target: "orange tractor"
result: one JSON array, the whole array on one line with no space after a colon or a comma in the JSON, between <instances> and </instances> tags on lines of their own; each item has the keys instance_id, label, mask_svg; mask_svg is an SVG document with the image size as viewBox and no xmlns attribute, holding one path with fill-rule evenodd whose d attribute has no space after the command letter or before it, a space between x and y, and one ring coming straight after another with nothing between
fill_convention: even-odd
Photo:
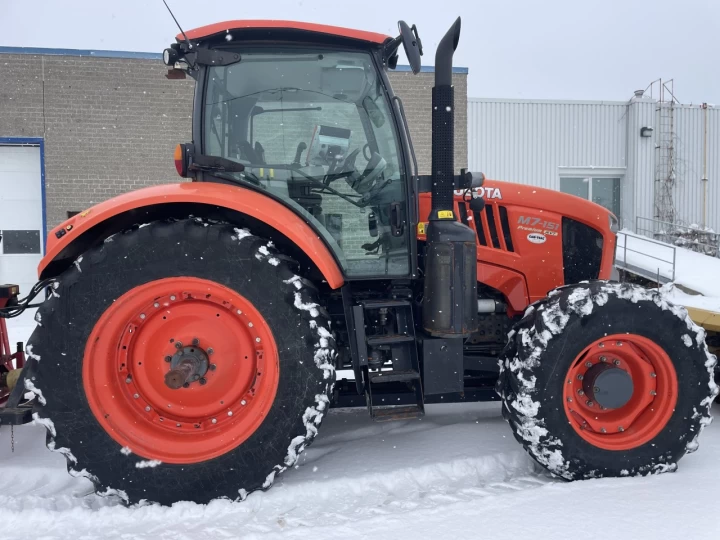
<instances>
[{"instance_id":1,"label":"orange tractor","mask_svg":"<svg viewBox=\"0 0 720 540\"><path fill-rule=\"evenodd\" d=\"M91 478L100 494L118 493L126 502L235 499L271 486L276 475L292 467L315 437L330 407L366 406L375 421L421 417L425 404L497 399L518 442L552 474L565 479L642 475L674 470L678 459L697 448L697 436L710 419L710 405L717 391L703 331L655 291L610 281L618 220L601 206L550 190L486 180L482 174L455 171L452 59L461 32L458 18L437 47L432 101L432 176L420 176L400 98L391 91L386 72L396 68L401 45L415 74L420 70L421 42L415 29L400 21L398 37L312 24L275 21L230 21L185 32L163 54L171 77L192 77L196 83L191 143L179 145L174 158L179 173L193 182L154 186L106 201L52 229L38 274L49 295L39 309L17 390L32 393L33 418L47 428L49 449L65 454L70 471ZM23 406L17 395L0 417Z\"/></svg>"}]
</instances>

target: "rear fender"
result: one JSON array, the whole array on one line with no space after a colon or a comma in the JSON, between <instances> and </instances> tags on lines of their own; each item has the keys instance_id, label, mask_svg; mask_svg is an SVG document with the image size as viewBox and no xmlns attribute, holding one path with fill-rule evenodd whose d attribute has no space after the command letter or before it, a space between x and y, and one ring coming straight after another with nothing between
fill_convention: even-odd
<instances>
[{"instance_id":1,"label":"rear fender","mask_svg":"<svg viewBox=\"0 0 720 540\"><path fill-rule=\"evenodd\" d=\"M331 251L313 228L300 216L282 204L265 195L245 188L216 183L194 182L158 185L126 193L101 203L69 219L52 230L48 236L45 255L38 268L40 279L57 275L89 248L111 235L133 226L158 219L195 217L211 217L217 219L225 219L240 226L251 226L262 229L255 233L266 235L290 250L289 255L297 256L310 262L333 290L339 288L344 282L341 268Z\"/></svg>"}]
</instances>

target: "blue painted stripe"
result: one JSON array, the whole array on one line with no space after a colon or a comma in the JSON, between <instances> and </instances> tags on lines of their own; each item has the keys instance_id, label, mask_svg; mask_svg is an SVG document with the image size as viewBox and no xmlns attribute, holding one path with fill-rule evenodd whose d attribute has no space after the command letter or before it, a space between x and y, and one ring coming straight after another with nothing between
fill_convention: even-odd
<instances>
[{"instance_id":1,"label":"blue painted stripe","mask_svg":"<svg viewBox=\"0 0 720 540\"><path fill-rule=\"evenodd\" d=\"M469 68L465 67L453 67L453 73L458 74L469 74ZM401 72L411 72L411 67L406 65L398 65L394 71ZM421 73L434 73L434 66L421 66Z\"/></svg>"},{"instance_id":2,"label":"blue painted stripe","mask_svg":"<svg viewBox=\"0 0 720 540\"><path fill-rule=\"evenodd\" d=\"M70 49L54 48L11 47L10 47L0 46L0 54L52 55L59 56L93 57L106 58L139 59L158 60L162 60L162 54L158 53L123 51ZM469 70L465 67L453 67L453 73L460 74L468 74ZM395 70L399 72L411 72L410 66L404 65L398 65ZM428 73L434 72L434 66L422 66L421 72Z\"/></svg>"},{"instance_id":3,"label":"blue painted stripe","mask_svg":"<svg viewBox=\"0 0 720 540\"><path fill-rule=\"evenodd\" d=\"M44 139L37 137L0 137L0 145L39 146L40 151L41 183L41 194L42 234L41 244L42 248L42 254L46 254L47 225L46 218L46 200L45 177L45 166L44 143Z\"/></svg>"}]
</instances>

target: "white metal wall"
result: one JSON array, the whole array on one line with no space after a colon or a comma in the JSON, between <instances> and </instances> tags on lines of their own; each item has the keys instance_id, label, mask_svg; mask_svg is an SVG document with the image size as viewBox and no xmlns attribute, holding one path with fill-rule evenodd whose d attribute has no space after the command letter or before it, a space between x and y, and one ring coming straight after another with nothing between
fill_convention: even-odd
<instances>
[{"instance_id":1,"label":"white metal wall","mask_svg":"<svg viewBox=\"0 0 720 540\"><path fill-rule=\"evenodd\" d=\"M673 199L677 218L687 224L702 224L702 210L703 184L701 180L703 173L703 139L705 111L698 106L682 106L675 109L676 128L675 133L676 161L676 184L673 195ZM720 231L720 162L720 109L710 107L707 112L708 124L708 159L707 220L706 225L711 227L716 231Z\"/></svg>"},{"instance_id":2,"label":"white metal wall","mask_svg":"<svg viewBox=\"0 0 720 540\"><path fill-rule=\"evenodd\" d=\"M490 178L559 189L559 178L567 169L610 168L623 169L621 196L621 217L625 226L633 229L636 216L652 218L654 214L655 173L659 135L658 102L648 98L634 98L627 102L578 102L487 99L469 98L468 103L468 160L470 170L483 172ZM675 112L676 169L677 179L674 195L677 220L688 223L700 223L702 219L703 110L697 106L677 106ZM720 232L720 109L710 108L708 112L708 168L707 225ZM654 127L653 137L646 138L639 136L641 127Z\"/></svg>"},{"instance_id":3,"label":"white metal wall","mask_svg":"<svg viewBox=\"0 0 720 540\"><path fill-rule=\"evenodd\" d=\"M625 167L626 125L627 102L576 102L480 99L469 98L468 103L468 158L470 170L481 171L489 178L536 185L559 190L559 167Z\"/></svg>"}]
</instances>

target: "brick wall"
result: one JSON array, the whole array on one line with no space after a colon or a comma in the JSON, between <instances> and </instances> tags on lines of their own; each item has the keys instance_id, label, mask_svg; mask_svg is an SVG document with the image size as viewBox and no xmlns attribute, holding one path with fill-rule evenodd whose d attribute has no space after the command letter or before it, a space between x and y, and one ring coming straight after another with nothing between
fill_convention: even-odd
<instances>
[{"instance_id":1,"label":"brick wall","mask_svg":"<svg viewBox=\"0 0 720 540\"><path fill-rule=\"evenodd\" d=\"M45 55L0 54L0 137L45 137L46 202L48 229L67 218L67 211L78 211L116 195L148 185L178 181L172 158L175 144L190 140L193 80L166 80L166 67L158 60ZM396 93L403 99L421 172L430 173L431 103L432 73L412 74L398 71L389 75ZM453 76L456 89L456 165L458 169L467 165L467 96L466 75L457 74Z\"/></svg>"}]
</instances>

